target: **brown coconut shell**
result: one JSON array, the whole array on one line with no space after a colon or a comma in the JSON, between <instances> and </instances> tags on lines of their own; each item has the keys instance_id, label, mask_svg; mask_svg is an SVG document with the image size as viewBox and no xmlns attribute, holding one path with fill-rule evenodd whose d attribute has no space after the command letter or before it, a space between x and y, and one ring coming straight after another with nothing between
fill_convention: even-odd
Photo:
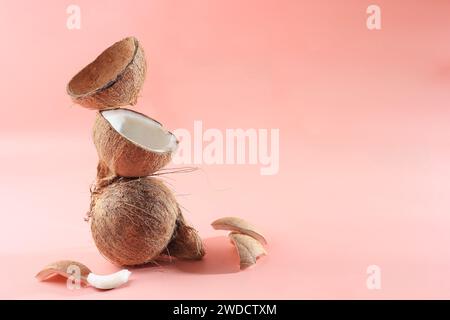
<instances>
[{"instance_id":1,"label":"brown coconut shell","mask_svg":"<svg viewBox=\"0 0 450 320\"><path fill-rule=\"evenodd\" d=\"M178 205L171 191L158 179L149 177L138 179L121 179L105 187L93 195L91 207L91 232L99 251L109 260L117 265L128 266L145 264L157 257L166 247L171 239L175 229L179 210Z\"/></svg>"},{"instance_id":2,"label":"brown coconut shell","mask_svg":"<svg viewBox=\"0 0 450 320\"><path fill-rule=\"evenodd\" d=\"M152 151L141 146L129 140L116 131L108 121L103 117L100 111L96 117L93 132L93 139L100 161L98 168L97 177L100 180L116 176L127 177L142 177L151 175L162 168L170 162L173 151L161 152ZM144 117L148 117L132 110L128 110L138 114Z\"/></svg>"},{"instance_id":3,"label":"brown coconut shell","mask_svg":"<svg viewBox=\"0 0 450 320\"><path fill-rule=\"evenodd\" d=\"M224 217L214 221L211 225L212 225L214 229L219 230L226 230L233 231L239 233L248 235L254 238L263 244L268 244L264 236L251 224L245 220L241 218L237 217Z\"/></svg>"},{"instance_id":4,"label":"brown coconut shell","mask_svg":"<svg viewBox=\"0 0 450 320\"><path fill-rule=\"evenodd\" d=\"M251 236L245 234L241 234L233 232L228 235L236 247L239 257L240 261L240 269L242 270L252 266L252 265L256 264L258 258L262 256L267 254L267 252L264 248L262 244L257 240Z\"/></svg>"},{"instance_id":5,"label":"brown coconut shell","mask_svg":"<svg viewBox=\"0 0 450 320\"><path fill-rule=\"evenodd\" d=\"M187 224L180 210L176 224L176 227L171 241L168 245L165 251L166 255L180 259L193 260L198 260L202 259L205 254L205 251L203 243L199 235L197 230Z\"/></svg>"},{"instance_id":6,"label":"brown coconut shell","mask_svg":"<svg viewBox=\"0 0 450 320\"><path fill-rule=\"evenodd\" d=\"M45 281L56 276L62 276L68 278L72 275L68 273L69 267L74 266L78 267L80 271L80 282L85 286L88 284L87 279L88 276L91 272L91 270L83 264L79 262L71 260L61 260L52 263L43 268L35 277L40 281Z\"/></svg>"},{"instance_id":7,"label":"brown coconut shell","mask_svg":"<svg viewBox=\"0 0 450 320\"><path fill-rule=\"evenodd\" d=\"M87 108L100 110L114 108L121 106L136 104L138 95L143 85L147 67L144 52L138 40L133 37L128 37L115 43L104 51L92 62L85 67L71 79L67 86L67 92L75 103Z\"/></svg>"}]
</instances>

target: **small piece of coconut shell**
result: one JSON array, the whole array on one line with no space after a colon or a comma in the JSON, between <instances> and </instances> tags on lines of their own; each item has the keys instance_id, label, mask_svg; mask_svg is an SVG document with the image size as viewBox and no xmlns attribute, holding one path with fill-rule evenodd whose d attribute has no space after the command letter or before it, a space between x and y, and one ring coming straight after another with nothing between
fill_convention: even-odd
<instances>
[{"instance_id":1,"label":"small piece of coconut shell","mask_svg":"<svg viewBox=\"0 0 450 320\"><path fill-rule=\"evenodd\" d=\"M52 263L48 265L39 272L35 277L40 281L44 281L58 275L68 278L73 275L68 273L69 267L74 266L78 267L80 271L80 282L85 285L88 285L87 278L91 271L91 270L83 264L79 262L70 260L61 260Z\"/></svg>"},{"instance_id":2,"label":"small piece of coconut shell","mask_svg":"<svg viewBox=\"0 0 450 320\"><path fill-rule=\"evenodd\" d=\"M233 232L228 235L236 247L237 249L240 260L240 270L245 269L255 264L258 257L262 256L267 254L267 252L259 241L250 236Z\"/></svg>"},{"instance_id":3,"label":"small piece of coconut shell","mask_svg":"<svg viewBox=\"0 0 450 320\"><path fill-rule=\"evenodd\" d=\"M92 62L85 67L71 79L67 86L67 92L74 102L86 108L101 110L136 104L137 98L144 82L147 67L144 52L138 40L133 37L128 37L115 43L104 51Z\"/></svg>"},{"instance_id":4,"label":"small piece of coconut shell","mask_svg":"<svg viewBox=\"0 0 450 320\"><path fill-rule=\"evenodd\" d=\"M243 219L236 217L225 217L216 220L211 224L215 230L227 230L249 235L263 244L267 244L267 242L263 235L255 229L255 227Z\"/></svg>"}]
</instances>

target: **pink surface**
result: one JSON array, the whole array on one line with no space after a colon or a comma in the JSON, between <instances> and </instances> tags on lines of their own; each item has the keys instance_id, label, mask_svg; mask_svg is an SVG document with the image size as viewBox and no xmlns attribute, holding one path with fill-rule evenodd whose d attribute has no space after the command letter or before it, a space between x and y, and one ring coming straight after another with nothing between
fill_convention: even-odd
<instances>
[{"instance_id":1,"label":"pink surface","mask_svg":"<svg viewBox=\"0 0 450 320\"><path fill-rule=\"evenodd\" d=\"M450 110L447 105L450 97L450 3L444 0L422 1L375 1L382 9L382 31L369 31L366 27L366 9L373 1L235 1L75 1L81 7L82 30L67 30L66 23L68 1L2 1L0 5L0 33L3 45L0 55L2 99L0 136L1 194L0 271L3 276L0 298L108 299L290 298L450 298ZM62 281L39 283L32 277L46 263L65 258L79 260L100 274L117 270L98 253L83 218L89 206L89 186L93 182L97 157L89 134L95 113L72 105L64 90L71 76L107 46L127 35L135 35L143 43L149 62L149 73L136 109L162 121L168 128L192 128L193 120L201 120L207 128L280 128L280 170L276 176L260 176L257 165L205 166L195 173L166 176L188 216L205 240L208 253L204 261L133 270L131 282L121 289L103 292L90 288L70 292ZM232 214L249 219L264 231L269 242L269 256L262 258L254 268L238 273L237 257L224 232L213 230L209 224L216 218ZM382 290L366 289L366 267L377 264L382 270Z\"/></svg>"}]
</instances>

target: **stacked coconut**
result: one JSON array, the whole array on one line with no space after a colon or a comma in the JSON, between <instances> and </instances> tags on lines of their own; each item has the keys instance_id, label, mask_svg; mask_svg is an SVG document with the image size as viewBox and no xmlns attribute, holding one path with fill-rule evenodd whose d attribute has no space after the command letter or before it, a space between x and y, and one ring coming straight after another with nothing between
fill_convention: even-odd
<instances>
[{"instance_id":1,"label":"stacked coconut","mask_svg":"<svg viewBox=\"0 0 450 320\"><path fill-rule=\"evenodd\" d=\"M112 45L71 79L66 89L74 102L84 107L98 111L93 130L93 139L99 158L97 169L97 176L92 192L89 216L93 238L100 252L109 260L118 265L139 265L148 263L162 256L169 256L185 259L201 259L204 255L204 247L196 230L187 225L175 197L163 182L152 176L169 163L178 143L176 137L170 132L164 129L161 123L135 111L120 107L135 104L144 81L147 67L143 49L136 38L130 36Z\"/></svg>"}]
</instances>

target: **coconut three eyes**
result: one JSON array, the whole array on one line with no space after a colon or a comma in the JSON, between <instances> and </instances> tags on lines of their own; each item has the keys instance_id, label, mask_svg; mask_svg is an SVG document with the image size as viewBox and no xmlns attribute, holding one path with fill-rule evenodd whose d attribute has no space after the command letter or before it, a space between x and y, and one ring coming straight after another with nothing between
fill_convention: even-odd
<instances>
[{"instance_id":1,"label":"coconut three eyes","mask_svg":"<svg viewBox=\"0 0 450 320\"><path fill-rule=\"evenodd\" d=\"M91 218L91 229L94 240L100 252L109 260L118 265L128 266L145 264L162 255L168 255L184 259L201 259L205 253L201 240L196 231L186 224L178 205L171 191L159 180L155 178L148 177L137 179L122 179L101 189L98 193L93 194L90 214Z\"/></svg>"}]
</instances>

